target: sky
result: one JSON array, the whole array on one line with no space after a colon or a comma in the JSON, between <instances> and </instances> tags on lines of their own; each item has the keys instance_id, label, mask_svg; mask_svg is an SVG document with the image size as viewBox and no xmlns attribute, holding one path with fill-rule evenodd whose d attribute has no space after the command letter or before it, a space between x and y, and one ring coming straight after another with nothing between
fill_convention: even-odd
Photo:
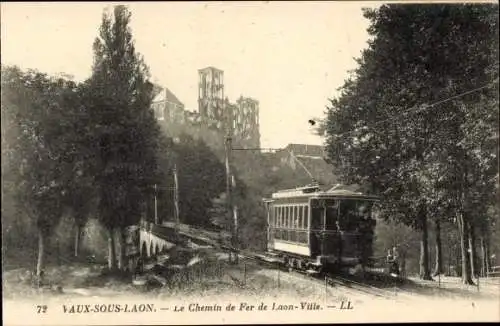
<instances>
[{"instance_id":1,"label":"sky","mask_svg":"<svg viewBox=\"0 0 500 326\"><path fill-rule=\"evenodd\" d=\"M137 52L141 53L150 69L153 81L167 87L192 111L197 110L198 69L212 65L224 71L225 95L233 102L241 95L258 99L260 106L261 147L281 148L289 143L322 144L323 140L314 134L307 120L324 116L325 108L356 64L354 60L367 45L368 36L367 32L368 22L362 15L362 8L379 6L375 3L351 2L139 2L125 3L132 13L131 26ZM116 4L112 2L62 3L3 3L1 5L1 52L2 64L14 64L24 69L31 68L50 74L64 73L74 76L75 80L82 80L90 76L93 55L92 44L98 33L103 10Z\"/></svg>"}]
</instances>

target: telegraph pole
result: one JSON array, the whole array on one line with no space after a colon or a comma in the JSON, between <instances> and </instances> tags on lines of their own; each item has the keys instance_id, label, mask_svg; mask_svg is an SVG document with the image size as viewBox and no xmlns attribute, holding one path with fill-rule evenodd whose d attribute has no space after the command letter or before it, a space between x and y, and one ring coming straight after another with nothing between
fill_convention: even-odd
<instances>
[{"instance_id":1,"label":"telegraph pole","mask_svg":"<svg viewBox=\"0 0 500 326\"><path fill-rule=\"evenodd\" d=\"M157 204L157 186L155 183L154 188L154 192L155 190L154 197L154 220L156 225L160 224L159 223L158 219Z\"/></svg>"},{"instance_id":2,"label":"telegraph pole","mask_svg":"<svg viewBox=\"0 0 500 326\"><path fill-rule=\"evenodd\" d=\"M235 248L236 240L236 227L235 222L236 222L235 214L232 202L232 195L233 177L231 171L231 161L232 143L232 139L229 134L225 138L225 148L226 158L225 162L226 168L226 202L227 208L226 212L228 217L227 220L230 221L232 238L231 239L231 244L233 248ZM237 262L238 257L236 253L235 257L234 262Z\"/></svg>"},{"instance_id":3,"label":"telegraph pole","mask_svg":"<svg viewBox=\"0 0 500 326\"><path fill-rule=\"evenodd\" d=\"M238 229L238 208L237 206L234 202L232 206L233 216L233 222L232 224L234 228L233 235L233 244L233 248L239 248ZM232 190L236 190L236 183L235 176L231 175L231 181ZM235 258L235 263L238 263L238 253L236 253Z\"/></svg>"},{"instance_id":4,"label":"telegraph pole","mask_svg":"<svg viewBox=\"0 0 500 326\"><path fill-rule=\"evenodd\" d=\"M179 201L178 190L179 192L178 185L178 180L177 167L175 163L174 165L173 173L174 175L174 206L175 210L174 214L175 218L176 231L179 232L180 223L179 214L179 204L178 199Z\"/></svg>"}]
</instances>

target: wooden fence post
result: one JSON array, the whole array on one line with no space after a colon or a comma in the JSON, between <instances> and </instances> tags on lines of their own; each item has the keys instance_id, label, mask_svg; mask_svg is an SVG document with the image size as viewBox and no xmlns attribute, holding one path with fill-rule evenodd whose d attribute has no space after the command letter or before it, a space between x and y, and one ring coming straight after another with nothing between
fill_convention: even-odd
<instances>
[{"instance_id":1,"label":"wooden fence post","mask_svg":"<svg viewBox=\"0 0 500 326\"><path fill-rule=\"evenodd\" d=\"M247 271L246 264L246 260L244 263L244 285L246 286Z\"/></svg>"},{"instance_id":2,"label":"wooden fence post","mask_svg":"<svg viewBox=\"0 0 500 326\"><path fill-rule=\"evenodd\" d=\"M277 278L278 284L278 288L280 288L280 269L278 265L278 280Z\"/></svg>"}]
</instances>

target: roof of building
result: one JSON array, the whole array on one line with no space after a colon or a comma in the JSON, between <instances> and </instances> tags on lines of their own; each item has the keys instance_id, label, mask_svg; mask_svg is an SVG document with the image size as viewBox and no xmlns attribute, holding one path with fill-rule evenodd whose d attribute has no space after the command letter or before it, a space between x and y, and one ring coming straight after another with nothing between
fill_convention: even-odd
<instances>
[{"instance_id":1,"label":"roof of building","mask_svg":"<svg viewBox=\"0 0 500 326\"><path fill-rule=\"evenodd\" d=\"M324 151L323 147L319 145L297 144L290 144L285 148L288 150L292 152L296 155L312 156L323 157L324 153Z\"/></svg>"},{"instance_id":2,"label":"roof of building","mask_svg":"<svg viewBox=\"0 0 500 326\"><path fill-rule=\"evenodd\" d=\"M210 66L197 70L201 72L202 71L210 70L214 70L219 72L223 72L223 70L217 68L212 66Z\"/></svg>"},{"instance_id":3,"label":"roof of building","mask_svg":"<svg viewBox=\"0 0 500 326\"><path fill-rule=\"evenodd\" d=\"M240 96L236 101L237 103L242 102L254 103L258 104L260 102L254 98L246 96L240 95Z\"/></svg>"},{"instance_id":4,"label":"roof of building","mask_svg":"<svg viewBox=\"0 0 500 326\"><path fill-rule=\"evenodd\" d=\"M153 102L159 102L167 100L169 102L175 103L176 104L181 106L185 105L175 96L175 94L166 87L163 87L161 92L154 98Z\"/></svg>"}]
</instances>

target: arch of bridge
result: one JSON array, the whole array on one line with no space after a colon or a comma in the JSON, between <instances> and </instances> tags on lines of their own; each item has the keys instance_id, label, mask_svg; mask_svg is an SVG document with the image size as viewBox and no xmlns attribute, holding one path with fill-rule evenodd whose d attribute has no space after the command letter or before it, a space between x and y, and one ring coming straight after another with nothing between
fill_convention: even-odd
<instances>
[{"instance_id":1,"label":"arch of bridge","mask_svg":"<svg viewBox=\"0 0 500 326\"><path fill-rule=\"evenodd\" d=\"M161 252L174 246L174 244L167 241L141 228L140 233L140 254L144 256L151 257L160 253ZM143 251L146 250L146 253Z\"/></svg>"}]
</instances>

